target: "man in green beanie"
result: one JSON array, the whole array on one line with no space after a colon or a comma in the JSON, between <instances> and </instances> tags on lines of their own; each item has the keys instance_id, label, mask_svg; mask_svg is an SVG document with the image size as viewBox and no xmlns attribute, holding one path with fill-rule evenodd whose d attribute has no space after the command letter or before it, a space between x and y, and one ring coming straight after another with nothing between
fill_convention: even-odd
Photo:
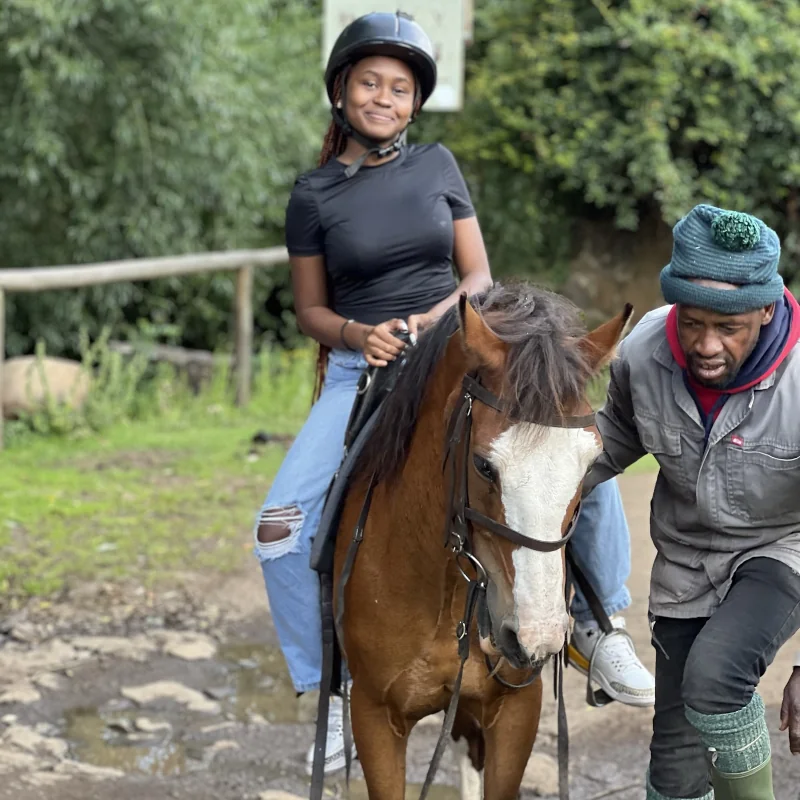
<instances>
[{"instance_id":1,"label":"man in green beanie","mask_svg":"<svg viewBox=\"0 0 800 800\"><path fill-rule=\"evenodd\" d=\"M755 688L782 645L800 629L800 347L800 308L777 272L781 244L774 231L752 216L700 204L675 225L672 261L662 270L661 285L667 306L645 315L621 345L612 366L607 402L597 419L605 450L588 474L584 492L620 473L648 452L661 466L652 499L651 535L657 551L651 577L650 612L656 656L656 695L646 799L711 798L718 800L773 800L770 741L762 701ZM792 750L797 749L797 669L786 690L782 724L793 732Z\"/></svg>"}]
</instances>

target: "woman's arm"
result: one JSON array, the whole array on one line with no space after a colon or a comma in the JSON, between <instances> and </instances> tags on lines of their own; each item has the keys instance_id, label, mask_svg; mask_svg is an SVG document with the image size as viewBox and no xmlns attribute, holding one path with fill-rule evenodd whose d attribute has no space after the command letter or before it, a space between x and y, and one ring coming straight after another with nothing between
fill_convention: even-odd
<instances>
[{"instance_id":1,"label":"woman's arm","mask_svg":"<svg viewBox=\"0 0 800 800\"><path fill-rule=\"evenodd\" d=\"M347 348L353 350L363 350L369 363L384 367L388 360L394 360L404 346L390 331L406 326L402 320L396 319L374 326L353 322L346 325L347 320L328 307L328 300L324 261L324 256L292 256L290 260L296 318L301 331L317 341L332 348Z\"/></svg>"},{"instance_id":2,"label":"woman's arm","mask_svg":"<svg viewBox=\"0 0 800 800\"><path fill-rule=\"evenodd\" d=\"M457 302L460 295L465 292L469 296L487 289L493 283L485 246L477 217L472 216L467 218L454 220L454 258L460 281L455 291L424 314L412 315L408 321L409 332L415 335L421 330L432 324L446 311Z\"/></svg>"}]
</instances>

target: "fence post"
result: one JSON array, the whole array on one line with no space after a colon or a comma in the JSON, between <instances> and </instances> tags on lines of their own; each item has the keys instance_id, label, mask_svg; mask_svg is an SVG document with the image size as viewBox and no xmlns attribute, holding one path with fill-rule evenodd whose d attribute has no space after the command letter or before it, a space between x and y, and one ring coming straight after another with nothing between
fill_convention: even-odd
<instances>
[{"instance_id":1,"label":"fence post","mask_svg":"<svg viewBox=\"0 0 800 800\"><path fill-rule=\"evenodd\" d=\"M4 449L4 409L3 405L4 391L4 372L5 350L5 293L3 289L0 289L0 450Z\"/></svg>"},{"instance_id":2,"label":"fence post","mask_svg":"<svg viewBox=\"0 0 800 800\"><path fill-rule=\"evenodd\" d=\"M250 400L252 369L253 331L253 306L252 301L253 279L253 265L248 265L241 268L237 271L235 302L235 324L236 328L235 351L236 377L236 406L245 406Z\"/></svg>"}]
</instances>

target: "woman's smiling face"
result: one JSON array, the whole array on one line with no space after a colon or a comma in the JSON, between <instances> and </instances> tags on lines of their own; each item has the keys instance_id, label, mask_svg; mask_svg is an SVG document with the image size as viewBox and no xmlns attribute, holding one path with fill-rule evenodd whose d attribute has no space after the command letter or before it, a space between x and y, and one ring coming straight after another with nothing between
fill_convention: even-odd
<instances>
[{"instance_id":1,"label":"woman's smiling face","mask_svg":"<svg viewBox=\"0 0 800 800\"><path fill-rule=\"evenodd\" d=\"M350 124L363 135L381 142L391 142L407 127L414 111L416 84L414 74L410 67L398 59L382 56L371 56L361 60L354 65L348 76L345 113Z\"/></svg>"}]
</instances>

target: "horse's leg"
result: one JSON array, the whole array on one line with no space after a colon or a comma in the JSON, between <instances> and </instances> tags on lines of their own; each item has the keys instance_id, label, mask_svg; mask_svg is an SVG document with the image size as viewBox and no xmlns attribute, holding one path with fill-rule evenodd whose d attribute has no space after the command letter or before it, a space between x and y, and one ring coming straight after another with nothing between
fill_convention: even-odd
<instances>
[{"instance_id":1,"label":"horse's leg","mask_svg":"<svg viewBox=\"0 0 800 800\"><path fill-rule=\"evenodd\" d=\"M484 734L486 746L486 764L484 773L485 800L514 800L518 797L522 778L534 744L538 728L542 701L542 684L540 679L529 687L504 697L498 701L496 709L488 709Z\"/></svg>"},{"instance_id":2,"label":"horse's leg","mask_svg":"<svg viewBox=\"0 0 800 800\"><path fill-rule=\"evenodd\" d=\"M454 749L458 755L460 775L460 787L462 800L483 800L483 772L485 756L483 734L478 721L470 714L460 707L453 724L452 738L456 740Z\"/></svg>"},{"instance_id":3,"label":"horse's leg","mask_svg":"<svg viewBox=\"0 0 800 800\"><path fill-rule=\"evenodd\" d=\"M355 745L364 774L370 800L405 800L405 776L407 743L410 729L407 723L395 726L390 723L389 709L384 705L375 702L363 692L358 690L358 682L354 681L351 700L352 725Z\"/></svg>"}]
</instances>

